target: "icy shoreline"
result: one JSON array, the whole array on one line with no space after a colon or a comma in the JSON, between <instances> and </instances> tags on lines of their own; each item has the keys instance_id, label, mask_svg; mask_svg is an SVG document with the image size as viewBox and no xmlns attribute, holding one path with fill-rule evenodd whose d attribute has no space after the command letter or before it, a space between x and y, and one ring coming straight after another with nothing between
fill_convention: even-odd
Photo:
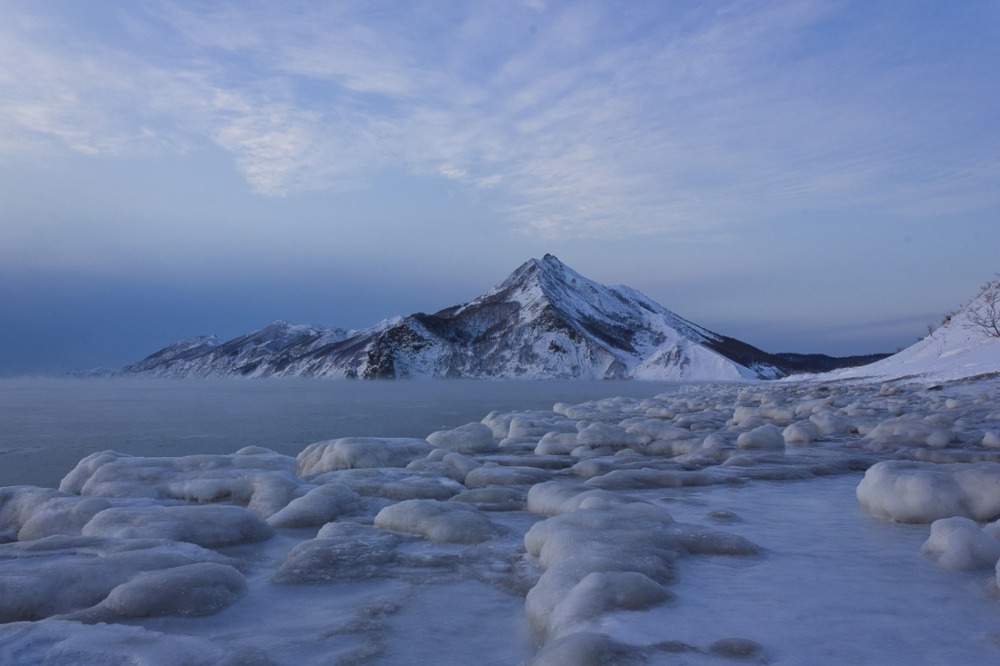
<instances>
[{"instance_id":1,"label":"icy shoreline","mask_svg":"<svg viewBox=\"0 0 1000 666\"><path fill-rule=\"evenodd\" d=\"M315 443L294 457L254 446L232 454L152 458L102 452L83 458L56 490L17 485L0 491L0 627L0 659L3 663L258 664L586 663L843 663L849 659L934 664L944 655L965 663L988 663L999 658L1000 609L989 550L998 530L980 526L1000 513L1000 411L997 381L936 386L797 383L691 386L652 398L612 398L530 412L493 412L481 421L421 438L348 438ZM766 611L789 621L780 627L762 618L743 622L722 610L753 606L790 580L799 587ZM796 594L852 597L840 577L846 569L869 580L851 606ZM808 573L796 562L805 539L835 554ZM893 632L905 643L889 647L876 641L894 607L908 619ZM931 541L930 521L958 516L973 520L945 525ZM864 608L865 592L899 603ZM929 594L950 611L946 621L925 597Z\"/></svg>"}]
</instances>

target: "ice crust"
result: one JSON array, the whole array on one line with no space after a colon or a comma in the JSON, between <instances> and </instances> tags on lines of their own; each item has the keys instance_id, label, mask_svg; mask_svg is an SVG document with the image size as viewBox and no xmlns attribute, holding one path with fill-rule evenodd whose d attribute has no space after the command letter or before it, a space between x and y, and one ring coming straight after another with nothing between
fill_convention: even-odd
<instances>
[{"instance_id":1,"label":"ice crust","mask_svg":"<svg viewBox=\"0 0 1000 666\"><path fill-rule=\"evenodd\" d=\"M295 458L254 446L229 455L142 457L106 451L86 456L55 489L26 486L0 487L0 578L0 653L43 663L121 663L158 664L172 651L182 664L288 663L280 649L246 640L238 645L186 635L185 624L218 614L252 615L254 600L280 589L289 595L346 594L354 585L402 585L411 591L441 580L487 587L522 608L527 631L526 664L668 663L676 656L695 664L734 659L768 660L771 637L718 634L698 644L671 639L669 622L647 641L622 629L631 620L671 613L686 602L674 592L689 562L714 558L756 562L769 556L756 539L731 532L740 512L706 510L699 522L678 521L672 515L690 493L782 482L865 472L856 489L857 501L870 514L893 521L927 525L921 552L944 569L1000 578L1000 520L1000 485L997 384L944 387L780 383L768 385L689 386L651 398L611 398L578 404L556 403L551 411L489 413L482 422L434 432L425 439L341 437L311 444ZM356 612L344 634L374 636L375 616L391 616L407 603L386 601ZM362 663L363 648L343 663Z\"/></svg>"}]
</instances>

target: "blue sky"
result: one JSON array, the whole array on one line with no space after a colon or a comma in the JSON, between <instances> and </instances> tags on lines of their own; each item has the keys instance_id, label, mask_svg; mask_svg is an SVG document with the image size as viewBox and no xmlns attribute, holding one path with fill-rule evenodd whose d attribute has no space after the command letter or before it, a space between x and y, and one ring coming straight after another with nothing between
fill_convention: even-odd
<instances>
[{"instance_id":1,"label":"blue sky","mask_svg":"<svg viewBox=\"0 0 1000 666\"><path fill-rule=\"evenodd\" d=\"M276 320L360 328L390 315L436 310L472 298L498 282L524 260L550 252L592 280L635 287L683 317L771 351L863 353L907 346L1000 269L1000 3L970 0L548 2L544 1L240 2L0 1L0 375L127 364L176 339L202 334L237 335Z\"/></svg>"}]
</instances>

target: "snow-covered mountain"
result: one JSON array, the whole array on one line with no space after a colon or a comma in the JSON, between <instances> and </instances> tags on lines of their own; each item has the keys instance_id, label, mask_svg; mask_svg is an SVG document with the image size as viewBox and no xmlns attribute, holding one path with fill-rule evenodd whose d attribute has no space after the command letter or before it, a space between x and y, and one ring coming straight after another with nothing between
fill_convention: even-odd
<instances>
[{"instance_id":1,"label":"snow-covered mountain","mask_svg":"<svg viewBox=\"0 0 1000 666\"><path fill-rule=\"evenodd\" d=\"M122 370L123 374L167 376L293 376L367 378L435 377L474 378L633 378L655 380L713 381L779 377L800 367L803 359L769 354L738 340L712 332L682 318L629 287L601 285L578 274L551 255L530 260L515 270L506 280L473 301L431 314L419 313L387 320L365 329L351 331L292 325L282 321L225 343L211 336L177 342Z\"/></svg>"},{"instance_id":2,"label":"snow-covered mountain","mask_svg":"<svg viewBox=\"0 0 1000 666\"><path fill-rule=\"evenodd\" d=\"M821 380L856 379L888 380L907 379L936 382L951 381L1000 374L1000 279L987 283L978 295L956 313L948 317L925 338L887 358L863 367L842 369L816 376Z\"/></svg>"}]
</instances>

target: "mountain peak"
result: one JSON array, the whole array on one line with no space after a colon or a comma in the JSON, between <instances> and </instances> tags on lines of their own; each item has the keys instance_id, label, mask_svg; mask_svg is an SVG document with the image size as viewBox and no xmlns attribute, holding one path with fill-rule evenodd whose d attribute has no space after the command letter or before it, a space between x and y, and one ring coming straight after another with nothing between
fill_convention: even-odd
<instances>
[{"instance_id":1,"label":"mountain peak","mask_svg":"<svg viewBox=\"0 0 1000 666\"><path fill-rule=\"evenodd\" d=\"M666 380L730 380L781 375L770 355L738 341L720 336L687 321L633 289L596 283L575 271L548 252L540 259L528 259L501 283L473 301L432 314L416 313L353 331L335 331L277 321L264 328L221 344L182 351L166 350L124 371L173 376L261 376L282 375L359 377L363 378L420 376L498 378L632 378Z\"/></svg>"}]
</instances>

